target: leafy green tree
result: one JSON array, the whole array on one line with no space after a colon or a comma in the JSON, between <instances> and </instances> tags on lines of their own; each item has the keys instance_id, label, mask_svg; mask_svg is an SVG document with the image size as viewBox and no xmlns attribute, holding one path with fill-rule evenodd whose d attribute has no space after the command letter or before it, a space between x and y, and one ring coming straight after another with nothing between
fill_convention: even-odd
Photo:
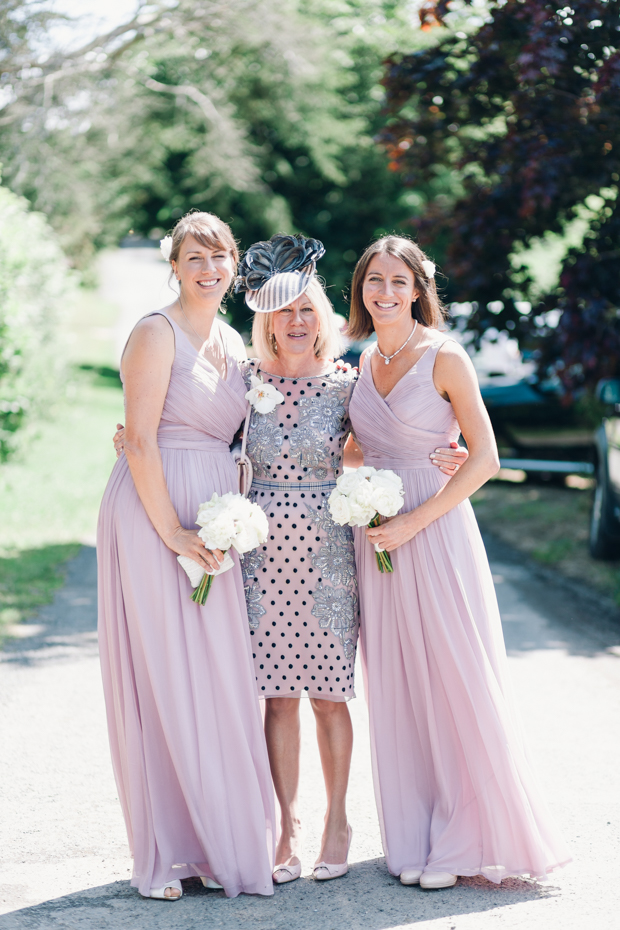
<instances>
[{"instance_id":1,"label":"leafy green tree","mask_svg":"<svg viewBox=\"0 0 620 930\"><path fill-rule=\"evenodd\" d=\"M56 237L43 215L30 211L28 202L0 186L0 461L4 461L15 448L18 431L25 425L29 416L44 409L58 390L64 371L61 341L58 337L58 328L66 300L71 296L72 284L66 261Z\"/></svg>"},{"instance_id":2,"label":"leafy green tree","mask_svg":"<svg viewBox=\"0 0 620 930\"><path fill-rule=\"evenodd\" d=\"M116 242L130 231L157 239L188 208L208 209L230 221L243 246L279 231L300 231L324 239L328 253L321 266L339 310L346 308L341 296L356 257L376 232L400 228L423 195L405 189L372 138L381 126L382 60L390 50L428 44L431 39L412 24L406 5L392 0L321 0L309 5L297 0L199 0L141 5L131 21L70 54L55 54L48 61L7 66L3 77L8 95L0 143L8 183L49 216L69 255L78 265L85 266L96 248ZM247 314L238 302L233 309L240 325Z\"/></svg>"},{"instance_id":3,"label":"leafy green tree","mask_svg":"<svg viewBox=\"0 0 620 930\"><path fill-rule=\"evenodd\" d=\"M381 136L393 165L407 184L424 187L442 172L451 172L452 191L430 203L416 224L422 241L440 257L449 277L448 294L454 300L475 302L468 324L476 338L492 327L511 331L524 347L534 348L546 373L559 375L570 394L592 385L601 377L620 374L620 277L617 273L620 242L620 17L619 0L508 0L490 5L486 21L474 31L447 31L432 48L390 56L384 81L388 99L388 117ZM518 259L550 233L562 233L583 213L587 203L591 219L583 243L570 249L564 259L557 286L537 294L526 263ZM450 19L450 3L428 4L421 13L428 25ZM528 315L524 303L528 298L535 306Z\"/></svg>"}]
</instances>

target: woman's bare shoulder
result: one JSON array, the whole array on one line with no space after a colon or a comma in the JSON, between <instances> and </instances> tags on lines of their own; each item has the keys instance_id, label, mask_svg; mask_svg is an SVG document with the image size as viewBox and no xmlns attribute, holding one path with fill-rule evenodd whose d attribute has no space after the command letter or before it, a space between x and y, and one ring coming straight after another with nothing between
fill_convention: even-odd
<instances>
[{"instance_id":1,"label":"woman's bare shoulder","mask_svg":"<svg viewBox=\"0 0 620 930\"><path fill-rule=\"evenodd\" d=\"M123 355L123 367L134 359L141 360L146 352L151 359L159 358L166 363L174 357L175 345L175 338L171 324L166 317L158 313L153 313L142 318L134 327L128 339Z\"/></svg>"}]
</instances>

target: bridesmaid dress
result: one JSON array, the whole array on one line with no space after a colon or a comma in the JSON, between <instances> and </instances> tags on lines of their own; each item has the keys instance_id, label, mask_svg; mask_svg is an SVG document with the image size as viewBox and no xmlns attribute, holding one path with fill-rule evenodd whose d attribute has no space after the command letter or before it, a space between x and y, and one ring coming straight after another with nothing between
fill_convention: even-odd
<instances>
[{"instance_id":1,"label":"bridesmaid dress","mask_svg":"<svg viewBox=\"0 0 620 930\"><path fill-rule=\"evenodd\" d=\"M546 877L547 873L571 860L545 805L524 742L510 686L498 607L487 558L470 502L466 500L391 553L395 573L381 574L363 529L355 531L361 615L360 642L369 706L374 784L388 870L396 876L407 868L469 876L481 874L496 883L508 876ZM459 438L459 429L451 404L440 396L433 384L433 369L438 349L450 337L437 333L435 341L385 398L376 391L368 356L350 404L350 419L367 465L394 470L402 478L405 492L403 512L410 511L435 494L449 479L430 463L429 453Z\"/></svg>"},{"instance_id":2,"label":"bridesmaid dress","mask_svg":"<svg viewBox=\"0 0 620 930\"><path fill-rule=\"evenodd\" d=\"M100 650L113 766L134 860L132 884L144 895L174 879L203 875L216 879L231 898L242 892L272 895L274 802L272 785L255 680L241 570L235 553L235 568L215 579L204 608L190 601L191 586L174 553L163 544L140 502L124 454L116 462L102 502L98 532ZM230 348L226 324L218 323L227 354L227 378L221 378L213 366L197 352L175 322L163 312L175 333L175 357L157 436L170 498L184 528L194 528L199 503L218 493L237 490L237 477L229 446L245 412L245 385Z\"/></svg>"}]
</instances>

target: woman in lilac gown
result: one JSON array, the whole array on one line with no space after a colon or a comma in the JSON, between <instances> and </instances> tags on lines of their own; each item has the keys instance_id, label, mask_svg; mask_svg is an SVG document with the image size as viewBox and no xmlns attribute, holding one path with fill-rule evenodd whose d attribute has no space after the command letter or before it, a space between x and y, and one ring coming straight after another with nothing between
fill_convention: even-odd
<instances>
[{"instance_id":1,"label":"woman in lilac gown","mask_svg":"<svg viewBox=\"0 0 620 930\"><path fill-rule=\"evenodd\" d=\"M199 504L213 495L237 490L237 473L228 447L244 416L246 387L236 363L246 355L240 336L215 316L235 272L237 249L229 227L209 214L191 214L179 222L173 235L171 263L182 287L179 301L139 322L129 339L122 362L126 408L125 450L116 463L103 499L98 530L100 650L113 765L134 859L133 885L145 896L178 900L183 877L202 876L206 887L223 887L228 896L245 893L273 894L273 792L256 687L241 570L236 555L234 569L215 579L205 607L192 603L190 582L176 560L179 553L214 568L222 554L206 551L194 528Z\"/></svg>"},{"instance_id":2,"label":"woman in lilac gown","mask_svg":"<svg viewBox=\"0 0 620 930\"><path fill-rule=\"evenodd\" d=\"M542 878L571 859L543 802L524 742L510 687L499 613L487 558L468 497L498 469L494 438L468 355L441 330L442 314L434 283L434 267L411 240L391 236L374 243L360 259L353 278L350 335L359 339L377 332L377 344L367 353L350 405L350 419L366 465L393 470L402 478L405 495L403 511L377 528L355 531L361 616L360 639L367 686L376 797L388 869L405 884L420 884L425 888L450 887L461 876L483 875L495 883L512 874ZM429 453L457 438L462 430L471 456L451 479L432 466ZM391 552L394 574L378 572L373 543Z\"/></svg>"}]
</instances>

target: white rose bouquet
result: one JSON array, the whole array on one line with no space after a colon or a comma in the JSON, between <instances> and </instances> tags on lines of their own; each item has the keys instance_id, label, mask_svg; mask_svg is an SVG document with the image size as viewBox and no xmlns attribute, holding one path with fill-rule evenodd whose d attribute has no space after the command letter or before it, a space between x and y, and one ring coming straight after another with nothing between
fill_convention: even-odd
<instances>
[{"instance_id":1,"label":"white rose bouquet","mask_svg":"<svg viewBox=\"0 0 620 930\"><path fill-rule=\"evenodd\" d=\"M404 491L401 478L390 470L362 466L355 471L341 475L337 480L335 489L331 492L328 503L331 515L335 522L341 525L377 527L383 517L395 516L403 505ZM377 563L380 571L390 573L394 571L389 554L375 545Z\"/></svg>"},{"instance_id":2,"label":"white rose bouquet","mask_svg":"<svg viewBox=\"0 0 620 930\"><path fill-rule=\"evenodd\" d=\"M268 536L269 524L265 514L258 504L251 502L242 495L229 492L221 496L214 492L210 501L200 504L196 523L201 527L198 534L208 549L219 549L225 553L225 558L216 572L208 572L192 559L184 556L177 557L180 564L186 572L194 588L191 599L201 605L205 604L214 576L230 569L234 564L228 552L232 545L239 553L246 553L264 543Z\"/></svg>"}]
</instances>

